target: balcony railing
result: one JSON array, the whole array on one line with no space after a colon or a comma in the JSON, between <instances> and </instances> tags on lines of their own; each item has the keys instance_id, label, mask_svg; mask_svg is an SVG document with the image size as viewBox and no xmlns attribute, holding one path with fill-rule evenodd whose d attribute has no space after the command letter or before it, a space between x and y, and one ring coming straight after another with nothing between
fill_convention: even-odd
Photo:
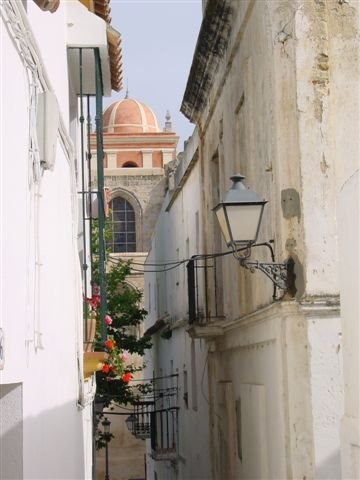
<instances>
[{"instance_id":1,"label":"balcony railing","mask_svg":"<svg viewBox=\"0 0 360 480\"><path fill-rule=\"evenodd\" d=\"M105 318L107 305L106 294L105 265L105 207L103 161L103 141L102 108L103 86L102 82L100 53L98 48L77 48L71 47L72 55L78 55L79 76L78 80L79 90L78 94L80 114L79 118L80 128L80 173L81 189L78 193L81 195L82 225L82 270L84 302L84 350L89 350L89 345L94 341L88 327L92 324L88 318L88 311L86 301L89 296L93 296L93 291L89 292L89 274L92 285L93 276L94 253L92 249L93 242L92 197L95 193L97 197L98 211L98 254L96 260L99 272L99 290L100 300L99 313L101 329L101 340L106 341L106 329ZM97 188L95 192L91 190L91 152L90 145L91 123L91 97L95 98L96 153L97 157ZM89 52L93 54L94 62L94 73L95 95L84 92L84 61L85 55L86 51L86 58L89 59Z\"/></svg>"},{"instance_id":2,"label":"balcony railing","mask_svg":"<svg viewBox=\"0 0 360 480\"><path fill-rule=\"evenodd\" d=\"M178 454L178 407L171 407L166 409L156 410L150 414L151 420L151 443L152 457L156 460L169 460L176 459Z\"/></svg>"},{"instance_id":3,"label":"balcony railing","mask_svg":"<svg viewBox=\"0 0 360 480\"><path fill-rule=\"evenodd\" d=\"M139 397L133 404L134 409L129 423L132 433L136 438L151 439L151 455L156 460L173 460L177 458L178 452L178 373L166 376L151 379L151 391Z\"/></svg>"},{"instance_id":4,"label":"balcony railing","mask_svg":"<svg viewBox=\"0 0 360 480\"><path fill-rule=\"evenodd\" d=\"M188 302L189 324L206 325L216 320L224 318L223 310L222 289L222 275L221 262L222 258L219 256L193 256L187 265L188 291Z\"/></svg>"}]
</instances>

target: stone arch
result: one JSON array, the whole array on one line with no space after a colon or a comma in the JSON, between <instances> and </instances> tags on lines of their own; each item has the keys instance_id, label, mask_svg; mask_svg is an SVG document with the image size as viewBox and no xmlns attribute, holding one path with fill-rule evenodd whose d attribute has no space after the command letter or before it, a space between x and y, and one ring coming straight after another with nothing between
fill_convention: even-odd
<instances>
[{"instance_id":1,"label":"stone arch","mask_svg":"<svg viewBox=\"0 0 360 480\"><path fill-rule=\"evenodd\" d=\"M141 205L137 197L131 192L123 188L118 187L111 190L109 197L109 202L118 197L121 197L130 203L134 211L135 215L136 239L136 252L140 252L143 251L143 210Z\"/></svg>"},{"instance_id":2,"label":"stone arch","mask_svg":"<svg viewBox=\"0 0 360 480\"><path fill-rule=\"evenodd\" d=\"M135 162L131 161L127 161L120 167L123 168L137 168L140 166Z\"/></svg>"}]
</instances>

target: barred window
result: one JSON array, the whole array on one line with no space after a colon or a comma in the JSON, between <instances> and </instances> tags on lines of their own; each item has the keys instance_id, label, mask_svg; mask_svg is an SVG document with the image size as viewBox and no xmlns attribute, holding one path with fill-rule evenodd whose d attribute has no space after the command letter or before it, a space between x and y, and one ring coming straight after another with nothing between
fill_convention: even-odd
<instances>
[{"instance_id":1,"label":"barred window","mask_svg":"<svg viewBox=\"0 0 360 480\"><path fill-rule=\"evenodd\" d=\"M136 226L134 209L128 201L121 197L115 197L110 203L111 214L110 217L112 236L108 246L112 252L136 252Z\"/></svg>"}]
</instances>

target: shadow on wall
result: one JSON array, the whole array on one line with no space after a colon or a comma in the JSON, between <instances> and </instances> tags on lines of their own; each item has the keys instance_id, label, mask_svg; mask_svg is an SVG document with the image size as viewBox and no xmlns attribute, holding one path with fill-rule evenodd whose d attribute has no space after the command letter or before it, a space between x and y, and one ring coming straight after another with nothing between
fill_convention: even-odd
<instances>
[{"instance_id":1,"label":"shadow on wall","mask_svg":"<svg viewBox=\"0 0 360 480\"><path fill-rule=\"evenodd\" d=\"M84 449L87 445L88 455L91 455L91 425L89 413L89 433L88 446L84 440L83 416L84 412L77 408L75 401L42 412L37 415L22 419L22 407L22 384L12 384L10 385L0 385L0 476L1 480L21 480L22 478L38 480L67 480L84 479L86 475L84 461L86 453ZM87 458L90 466L92 458Z\"/></svg>"},{"instance_id":2,"label":"shadow on wall","mask_svg":"<svg viewBox=\"0 0 360 480\"><path fill-rule=\"evenodd\" d=\"M126 425L126 415L112 415L104 411L104 415L111 421L111 432L115 435L109 445L109 475L111 480L145 479L145 466L144 461L146 449L145 440L138 439L130 433ZM96 480L103 480L105 476L105 448L97 452L96 459ZM115 406L114 412L125 412L125 410ZM130 415L131 411L126 412Z\"/></svg>"},{"instance_id":3,"label":"shadow on wall","mask_svg":"<svg viewBox=\"0 0 360 480\"><path fill-rule=\"evenodd\" d=\"M144 251L148 251L150 247L151 242L151 238L156 225L165 196L165 180L162 176L158 183L154 186L149 194L148 198L148 202L143 211L143 247Z\"/></svg>"},{"instance_id":4,"label":"shadow on wall","mask_svg":"<svg viewBox=\"0 0 360 480\"><path fill-rule=\"evenodd\" d=\"M321 480L338 480L341 476L341 470L339 467L341 464L341 454L340 450L336 450L328 457L324 461L318 465L316 469L316 473L315 478Z\"/></svg>"}]
</instances>

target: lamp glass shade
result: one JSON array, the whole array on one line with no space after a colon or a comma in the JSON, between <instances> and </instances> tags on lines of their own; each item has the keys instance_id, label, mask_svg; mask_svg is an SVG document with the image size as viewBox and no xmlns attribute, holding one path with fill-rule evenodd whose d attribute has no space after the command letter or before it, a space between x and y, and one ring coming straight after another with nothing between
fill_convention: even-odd
<instances>
[{"instance_id":1,"label":"lamp glass shade","mask_svg":"<svg viewBox=\"0 0 360 480\"><path fill-rule=\"evenodd\" d=\"M134 414L132 414L128 417L127 417L125 422L129 431L132 433L134 432L135 426L136 418Z\"/></svg>"},{"instance_id":2,"label":"lamp glass shade","mask_svg":"<svg viewBox=\"0 0 360 480\"><path fill-rule=\"evenodd\" d=\"M264 204L240 204L236 205L228 205L224 208L227 219L229 234L228 236L231 240L235 245L245 245L256 242L260 225ZM225 240L229 245L229 243L224 234Z\"/></svg>"},{"instance_id":3,"label":"lamp glass shade","mask_svg":"<svg viewBox=\"0 0 360 480\"><path fill-rule=\"evenodd\" d=\"M102 424L104 428L104 432L105 434L109 434L110 432L110 423L111 423L106 417L103 422L102 423Z\"/></svg>"},{"instance_id":4,"label":"lamp glass shade","mask_svg":"<svg viewBox=\"0 0 360 480\"><path fill-rule=\"evenodd\" d=\"M226 193L223 201L218 204L214 209L223 235L227 246L231 246L234 249L239 246L248 246L256 242L261 222L264 206L267 202L263 200L253 191L249 188L246 188L242 182L245 177L239 174L232 176L233 185Z\"/></svg>"},{"instance_id":5,"label":"lamp glass shade","mask_svg":"<svg viewBox=\"0 0 360 480\"><path fill-rule=\"evenodd\" d=\"M220 228L226 243L229 246L231 242L231 238L229 230L229 225L227 221L227 218L225 214L225 209L222 204L219 207L215 209L215 213L216 213Z\"/></svg>"}]
</instances>

